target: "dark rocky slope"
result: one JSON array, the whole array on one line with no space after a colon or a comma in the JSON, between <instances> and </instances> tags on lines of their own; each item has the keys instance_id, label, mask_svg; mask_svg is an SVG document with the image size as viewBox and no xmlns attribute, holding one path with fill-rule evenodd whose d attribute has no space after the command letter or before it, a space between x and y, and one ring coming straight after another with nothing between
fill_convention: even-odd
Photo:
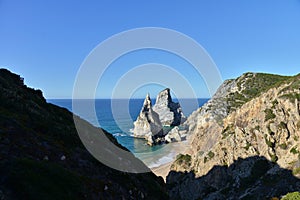
<instances>
[{"instance_id":1,"label":"dark rocky slope","mask_svg":"<svg viewBox=\"0 0 300 200\"><path fill-rule=\"evenodd\" d=\"M292 171L282 168L275 163L268 160L264 157L258 156L254 156L243 159L241 157L229 166L221 165L223 166L215 166L205 175L200 177L196 177L194 172L179 172L171 171L167 178L167 185L171 199L185 199L189 200L196 199L205 199L209 200L214 199L214 200L221 199L240 199L244 200L251 199L277 199L291 191L299 191L300 187L300 180L293 175Z\"/></svg>"},{"instance_id":2,"label":"dark rocky slope","mask_svg":"<svg viewBox=\"0 0 300 200\"><path fill-rule=\"evenodd\" d=\"M0 69L0 199L119 199L167 199L163 181L152 173L136 174L124 173L110 168L102 164L92 157L82 144L78 136L74 125L72 113L63 108L47 103L43 96L41 91L32 89L25 86L21 77L12 73L5 69ZM96 132L100 130L92 126L88 123L78 118L86 129L90 132ZM114 138L108 133L104 131L105 135L114 143L120 146Z\"/></svg>"}]
</instances>

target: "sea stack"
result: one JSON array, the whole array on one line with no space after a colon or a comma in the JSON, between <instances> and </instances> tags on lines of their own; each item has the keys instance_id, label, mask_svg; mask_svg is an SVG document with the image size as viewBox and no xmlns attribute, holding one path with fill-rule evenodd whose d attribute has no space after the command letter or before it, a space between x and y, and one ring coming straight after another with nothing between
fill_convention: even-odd
<instances>
[{"instance_id":1,"label":"sea stack","mask_svg":"<svg viewBox=\"0 0 300 200\"><path fill-rule=\"evenodd\" d=\"M134 123L134 128L133 132L135 137L141 138L145 138L148 144L152 146L152 145L163 142L177 142L181 141L181 134L186 132L184 131L180 131L179 127L186 119L182 111L180 104L173 102L170 93L170 89L166 88L157 95L156 102L152 108L151 99L148 93L145 99L143 106L139 115L137 119ZM165 129L165 132L162 127L171 127Z\"/></svg>"},{"instance_id":2,"label":"sea stack","mask_svg":"<svg viewBox=\"0 0 300 200\"><path fill-rule=\"evenodd\" d=\"M157 113L158 113L160 121L161 122L163 126L177 126L183 123L186 119L182 111L180 104L178 103L173 102L170 93L170 89L166 88L157 95L156 102L154 106L153 105L153 110Z\"/></svg>"},{"instance_id":3,"label":"sea stack","mask_svg":"<svg viewBox=\"0 0 300 200\"><path fill-rule=\"evenodd\" d=\"M155 139L159 137L162 137L163 135L162 125L160 121L159 116L152 108L152 104L151 101L150 96L148 93L144 101L143 106L137 119L134 123L134 127L133 134L134 132L134 137L145 138L147 141L149 145L153 145L155 143Z\"/></svg>"}]
</instances>

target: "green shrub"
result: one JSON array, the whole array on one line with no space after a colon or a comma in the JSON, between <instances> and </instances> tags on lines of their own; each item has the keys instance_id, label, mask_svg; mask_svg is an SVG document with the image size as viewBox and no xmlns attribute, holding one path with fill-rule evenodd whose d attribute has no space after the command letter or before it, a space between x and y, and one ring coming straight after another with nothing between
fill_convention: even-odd
<instances>
[{"instance_id":1,"label":"green shrub","mask_svg":"<svg viewBox=\"0 0 300 200\"><path fill-rule=\"evenodd\" d=\"M276 161L277 163L278 158L275 154L273 155L271 155L271 161L275 163Z\"/></svg>"},{"instance_id":2,"label":"green shrub","mask_svg":"<svg viewBox=\"0 0 300 200\"><path fill-rule=\"evenodd\" d=\"M274 148L274 144L269 140L267 139L267 135L265 135L265 141L267 145L268 146L272 148Z\"/></svg>"},{"instance_id":3,"label":"green shrub","mask_svg":"<svg viewBox=\"0 0 300 200\"><path fill-rule=\"evenodd\" d=\"M297 175L300 174L300 167L298 168L294 168L293 171L293 175Z\"/></svg>"},{"instance_id":4,"label":"green shrub","mask_svg":"<svg viewBox=\"0 0 300 200\"><path fill-rule=\"evenodd\" d=\"M272 108L274 109L277 104L278 106L278 102L276 98L273 102L272 100Z\"/></svg>"},{"instance_id":5,"label":"green shrub","mask_svg":"<svg viewBox=\"0 0 300 200\"><path fill-rule=\"evenodd\" d=\"M289 93L287 94L281 95L280 98L288 99L291 103L294 103L297 98L298 102L300 99L300 94L294 93Z\"/></svg>"},{"instance_id":6,"label":"green shrub","mask_svg":"<svg viewBox=\"0 0 300 200\"><path fill-rule=\"evenodd\" d=\"M260 73L252 74L254 73L245 73L243 77L237 80L237 84L239 92L231 93L228 96L226 100L227 100L229 106L228 107L229 112L233 111L240 107L245 103L256 97L273 87L275 87L283 83L289 77L276 75ZM242 86L243 84L243 88L242 90ZM276 103L275 100L274 103Z\"/></svg>"},{"instance_id":7,"label":"green shrub","mask_svg":"<svg viewBox=\"0 0 300 200\"><path fill-rule=\"evenodd\" d=\"M177 154L176 161L177 162L179 163L177 164L184 164L182 163L189 165L191 164L191 156L188 154L182 155L184 154L179 154L178 156Z\"/></svg>"},{"instance_id":8,"label":"green shrub","mask_svg":"<svg viewBox=\"0 0 300 200\"><path fill-rule=\"evenodd\" d=\"M251 145L251 143L247 142L246 146L243 148L246 149L248 151Z\"/></svg>"},{"instance_id":9,"label":"green shrub","mask_svg":"<svg viewBox=\"0 0 300 200\"><path fill-rule=\"evenodd\" d=\"M290 153L297 154L300 152L294 147L290 150Z\"/></svg>"},{"instance_id":10,"label":"green shrub","mask_svg":"<svg viewBox=\"0 0 300 200\"><path fill-rule=\"evenodd\" d=\"M273 119L277 116L273 113L272 109L267 109L263 112L265 112L265 121L267 121L271 119Z\"/></svg>"},{"instance_id":11,"label":"green shrub","mask_svg":"<svg viewBox=\"0 0 300 200\"><path fill-rule=\"evenodd\" d=\"M216 155L211 151L209 151L208 154L209 158L211 159Z\"/></svg>"},{"instance_id":12,"label":"green shrub","mask_svg":"<svg viewBox=\"0 0 300 200\"><path fill-rule=\"evenodd\" d=\"M278 126L280 129L284 129L287 128L287 124L284 122L282 120Z\"/></svg>"},{"instance_id":13,"label":"green shrub","mask_svg":"<svg viewBox=\"0 0 300 200\"><path fill-rule=\"evenodd\" d=\"M233 135L235 133L234 130L234 126L233 125L229 125L224 129L223 130L221 134L222 134L222 139L224 139L228 137L229 135Z\"/></svg>"},{"instance_id":14,"label":"green shrub","mask_svg":"<svg viewBox=\"0 0 300 200\"><path fill-rule=\"evenodd\" d=\"M291 192L293 193L289 193L282 198L281 200L299 200L300 198L300 192Z\"/></svg>"},{"instance_id":15,"label":"green shrub","mask_svg":"<svg viewBox=\"0 0 300 200\"><path fill-rule=\"evenodd\" d=\"M288 149L287 148L287 144L285 143L283 143L279 145L280 148L284 150Z\"/></svg>"}]
</instances>

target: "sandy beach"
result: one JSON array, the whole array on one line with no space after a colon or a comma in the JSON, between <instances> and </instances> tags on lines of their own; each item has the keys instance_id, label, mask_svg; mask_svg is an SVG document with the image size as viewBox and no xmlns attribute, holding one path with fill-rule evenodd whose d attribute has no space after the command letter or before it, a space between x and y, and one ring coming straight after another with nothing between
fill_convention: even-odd
<instances>
[{"instance_id":1,"label":"sandy beach","mask_svg":"<svg viewBox=\"0 0 300 200\"><path fill-rule=\"evenodd\" d=\"M171 162L164 164L158 167L151 168L152 172L158 176L161 176L164 180L166 183L166 178L170 170L170 168L172 164L172 162Z\"/></svg>"},{"instance_id":2,"label":"sandy beach","mask_svg":"<svg viewBox=\"0 0 300 200\"><path fill-rule=\"evenodd\" d=\"M184 141L175 143L172 143L168 144L174 153L175 156L174 156L172 161L170 162L165 163L157 167L155 167L151 168L152 172L158 176L161 176L166 182L166 178L170 170L170 168L172 164L175 160L176 159L176 155L181 154L191 153L189 146L190 148L189 141L187 140Z\"/></svg>"}]
</instances>

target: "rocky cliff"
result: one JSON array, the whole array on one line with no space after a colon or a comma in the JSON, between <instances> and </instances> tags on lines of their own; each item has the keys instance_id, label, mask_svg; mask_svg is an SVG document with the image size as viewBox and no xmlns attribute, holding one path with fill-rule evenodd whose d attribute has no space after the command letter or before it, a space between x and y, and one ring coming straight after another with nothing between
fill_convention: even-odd
<instances>
[{"instance_id":1,"label":"rocky cliff","mask_svg":"<svg viewBox=\"0 0 300 200\"><path fill-rule=\"evenodd\" d=\"M27 87L20 76L12 73L4 69L0 69L0 188L0 199L104 199L164 199L168 198L165 191L163 180L157 177L152 173L136 174L125 173L110 168L102 164L92 157L82 144L77 134L73 119L72 113L67 110L51 104L47 103L40 90L35 90ZM99 133L99 128L94 127L87 122L78 118L87 134ZM104 130L104 134L114 143L121 148L126 149L118 144L115 138Z\"/></svg>"},{"instance_id":2,"label":"rocky cliff","mask_svg":"<svg viewBox=\"0 0 300 200\"><path fill-rule=\"evenodd\" d=\"M279 166L284 169L290 170L295 177L299 176L300 170L300 79L300 75L289 77L275 75L256 73L247 73L234 80L229 80L225 81L212 98L203 106L189 116L185 123L188 127L188 137L191 142L190 155L186 155L173 163L172 170L177 171L186 171L194 174L195 178L189 178L185 177L174 182L172 173L169 174L169 184L180 186L180 190L184 191L188 190L187 185L193 184L197 187L205 183L194 181L204 178L216 166L236 166L236 163L244 163L242 168L238 171L231 170L223 171L219 171L214 175L210 175L210 179L218 180L218 176L224 177L228 176L236 176L240 178L221 181L221 185L215 186L216 182L212 183L211 188L207 191L190 194L193 197L188 199L203 198L207 198L217 199L218 195L222 194L224 198L229 198L234 191L240 191L235 198L250 198L257 195L263 197L269 197L281 195L289 191L300 190L299 183L299 178L291 184L289 189L279 183L285 178L278 179L280 173ZM258 181L263 181L268 174L273 174L274 180L263 190L256 190L255 187L260 187L262 183L254 182L240 185L243 178L249 178L251 174L251 169L249 162L236 162L241 159L254 158L251 162L256 163L256 156L260 156L267 159L269 163L273 163L271 167L267 167L264 172L255 178ZM180 194L174 188L170 190L171 196ZM275 186L279 188L271 190ZM184 196L180 196L185 200Z\"/></svg>"},{"instance_id":3,"label":"rocky cliff","mask_svg":"<svg viewBox=\"0 0 300 200\"><path fill-rule=\"evenodd\" d=\"M163 135L163 130L161 122L159 118L159 116L154 110L153 112L150 96L148 93L144 101L143 106L137 119L134 123L134 128L133 132L135 137L145 138L148 142L149 145L151 145L155 142L156 138L164 136Z\"/></svg>"},{"instance_id":4,"label":"rocky cliff","mask_svg":"<svg viewBox=\"0 0 300 200\"><path fill-rule=\"evenodd\" d=\"M161 121L162 125L167 126L177 126L183 123L186 119L182 111L180 104L178 103L173 102L170 92L170 88L166 88L157 95L156 101L154 107L153 105L153 110L157 113L158 113L160 121Z\"/></svg>"},{"instance_id":5,"label":"rocky cliff","mask_svg":"<svg viewBox=\"0 0 300 200\"><path fill-rule=\"evenodd\" d=\"M157 96L155 105L152 107L150 96L148 93L146 97L139 115L137 119L134 123L134 127L133 134L134 132L134 137L145 138L150 146L151 145L164 142L170 142L181 141L181 136L178 126L182 124L186 119L182 111L180 104L173 102L170 93L170 89L168 88L159 93ZM163 129L167 126L168 128ZM186 131L181 131L182 132Z\"/></svg>"}]
</instances>

